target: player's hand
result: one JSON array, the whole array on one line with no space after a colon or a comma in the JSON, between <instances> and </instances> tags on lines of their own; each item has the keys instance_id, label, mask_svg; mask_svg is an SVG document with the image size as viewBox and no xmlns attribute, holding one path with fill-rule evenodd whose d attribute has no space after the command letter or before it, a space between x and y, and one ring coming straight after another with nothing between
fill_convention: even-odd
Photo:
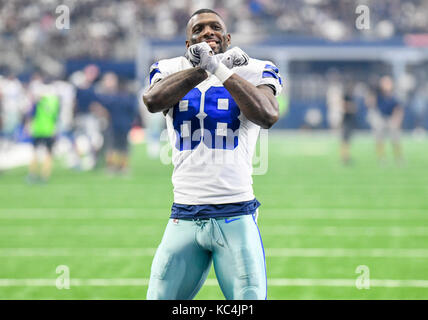
<instances>
[{"instance_id":1,"label":"player's hand","mask_svg":"<svg viewBox=\"0 0 428 320\"><path fill-rule=\"evenodd\" d=\"M238 47L234 47L223 54L220 61L230 69L234 68L232 67L237 67L247 65L249 61L249 57L243 50Z\"/></svg>"},{"instance_id":2,"label":"player's hand","mask_svg":"<svg viewBox=\"0 0 428 320\"><path fill-rule=\"evenodd\" d=\"M205 42L201 42L193 45L188 48L186 53L185 56L191 64L195 67L195 66L199 66L201 61L201 53L204 52L211 52L212 56L214 54L210 46Z\"/></svg>"},{"instance_id":3,"label":"player's hand","mask_svg":"<svg viewBox=\"0 0 428 320\"><path fill-rule=\"evenodd\" d=\"M220 61L214 54L214 53L210 46L205 42L200 42L202 43L195 44L189 47L186 54L186 58L191 62L193 66L199 66L203 69L213 74L214 74L219 65Z\"/></svg>"},{"instance_id":4,"label":"player's hand","mask_svg":"<svg viewBox=\"0 0 428 320\"><path fill-rule=\"evenodd\" d=\"M202 50L200 54L200 67L205 70L211 73L212 74L214 74L219 66L220 63L220 59L214 55L214 53L207 43L207 47L209 47L209 50Z\"/></svg>"}]
</instances>

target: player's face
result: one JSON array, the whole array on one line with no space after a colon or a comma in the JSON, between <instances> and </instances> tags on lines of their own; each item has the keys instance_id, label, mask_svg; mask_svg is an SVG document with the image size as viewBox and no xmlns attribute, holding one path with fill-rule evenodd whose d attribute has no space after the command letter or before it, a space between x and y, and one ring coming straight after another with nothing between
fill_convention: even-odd
<instances>
[{"instance_id":1,"label":"player's face","mask_svg":"<svg viewBox=\"0 0 428 320\"><path fill-rule=\"evenodd\" d=\"M230 44L231 35L227 33L226 27L223 21L220 17L215 14L211 13L202 13L194 16L189 20L186 31L187 38L186 43L187 48L192 45L197 43L204 42L204 41L208 43L214 52L215 54L220 53L224 53L227 49Z\"/></svg>"},{"instance_id":2,"label":"player's face","mask_svg":"<svg viewBox=\"0 0 428 320\"><path fill-rule=\"evenodd\" d=\"M392 92L393 90L393 83L391 78L386 76L384 77L382 77L380 81L380 87L383 92L383 93L388 94Z\"/></svg>"}]
</instances>

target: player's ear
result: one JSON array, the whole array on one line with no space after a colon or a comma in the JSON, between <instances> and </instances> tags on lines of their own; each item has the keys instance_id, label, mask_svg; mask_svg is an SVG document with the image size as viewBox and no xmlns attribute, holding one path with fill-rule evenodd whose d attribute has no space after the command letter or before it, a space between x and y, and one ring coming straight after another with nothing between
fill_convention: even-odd
<instances>
[{"instance_id":1,"label":"player's ear","mask_svg":"<svg viewBox=\"0 0 428 320\"><path fill-rule=\"evenodd\" d=\"M231 44L231 35L229 32L226 37L227 38L227 42L228 48Z\"/></svg>"},{"instance_id":2,"label":"player's ear","mask_svg":"<svg viewBox=\"0 0 428 320\"><path fill-rule=\"evenodd\" d=\"M190 41L188 40L185 41L186 49L188 49L190 45Z\"/></svg>"}]
</instances>

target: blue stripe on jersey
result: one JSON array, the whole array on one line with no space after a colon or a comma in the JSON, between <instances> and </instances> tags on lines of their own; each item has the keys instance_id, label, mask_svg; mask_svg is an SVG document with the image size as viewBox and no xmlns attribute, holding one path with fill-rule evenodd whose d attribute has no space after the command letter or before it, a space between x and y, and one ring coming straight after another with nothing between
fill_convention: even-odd
<instances>
[{"instance_id":1,"label":"blue stripe on jersey","mask_svg":"<svg viewBox=\"0 0 428 320\"><path fill-rule=\"evenodd\" d=\"M150 84L151 84L153 76L157 73L160 73L160 70L158 68L154 68L150 73L150 79L149 77Z\"/></svg>"},{"instance_id":2,"label":"blue stripe on jersey","mask_svg":"<svg viewBox=\"0 0 428 320\"><path fill-rule=\"evenodd\" d=\"M170 218L175 219L202 219L211 218L228 217L251 214L255 213L260 204L257 199L254 199L249 201L226 204L208 205L189 205L173 203Z\"/></svg>"},{"instance_id":3,"label":"blue stripe on jersey","mask_svg":"<svg viewBox=\"0 0 428 320\"><path fill-rule=\"evenodd\" d=\"M278 78L277 74L271 71L269 71L265 70L262 75L262 78L269 78L269 77L278 79Z\"/></svg>"},{"instance_id":4,"label":"blue stripe on jersey","mask_svg":"<svg viewBox=\"0 0 428 320\"><path fill-rule=\"evenodd\" d=\"M282 85L282 81L281 77L276 74L276 73L269 71L265 70L262 75L262 78L274 78L279 80L280 85Z\"/></svg>"},{"instance_id":5,"label":"blue stripe on jersey","mask_svg":"<svg viewBox=\"0 0 428 320\"><path fill-rule=\"evenodd\" d=\"M279 70L276 66L268 64L266 64L264 68L266 69L263 73L262 78L272 77L278 79L280 84L281 86L282 84L282 80L280 76L279 75Z\"/></svg>"},{"instance_id":6,"label":"blue stripe on jersey","mask_svg":"<svg viewBox=\"0 0 428 320\"><path fill-rule=\"evenodd\" d=\"M266 64L264 68L267 69L272 69L275 73L279 73L279 69L275 66L274 65Z\"/></svg>"}]
</instances>

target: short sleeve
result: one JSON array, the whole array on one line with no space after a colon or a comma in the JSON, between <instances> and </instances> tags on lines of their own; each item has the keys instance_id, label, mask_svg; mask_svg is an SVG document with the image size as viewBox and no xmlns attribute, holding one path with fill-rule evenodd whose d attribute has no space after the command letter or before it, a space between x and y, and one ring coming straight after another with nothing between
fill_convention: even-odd
<instances>
[{"instance_id":1,"label":"short sleeve","mask_svg":"<svg viewBox=\"0 0 428 320\"><path fill-rule=\"evenodd\" d=\"M279 96L282 90L283 86L283 81L279 72L279 70L272 62L268 61L266 61L262 70L260 85L265 84L263 85L268 85L275 89L275 97Z\"/></svg>"},{"instance_id":2,"label":"short sleeve","mask_svg":"<svg viewBox=\"0 0 428 320\"><path fill-rule=\"evenodd\" d=\"M155 62L150 68L149 77L149 81L150 85L156 82L161 80L164 77L160 69L159 62Z\"/></svg>"}]
</instances>

